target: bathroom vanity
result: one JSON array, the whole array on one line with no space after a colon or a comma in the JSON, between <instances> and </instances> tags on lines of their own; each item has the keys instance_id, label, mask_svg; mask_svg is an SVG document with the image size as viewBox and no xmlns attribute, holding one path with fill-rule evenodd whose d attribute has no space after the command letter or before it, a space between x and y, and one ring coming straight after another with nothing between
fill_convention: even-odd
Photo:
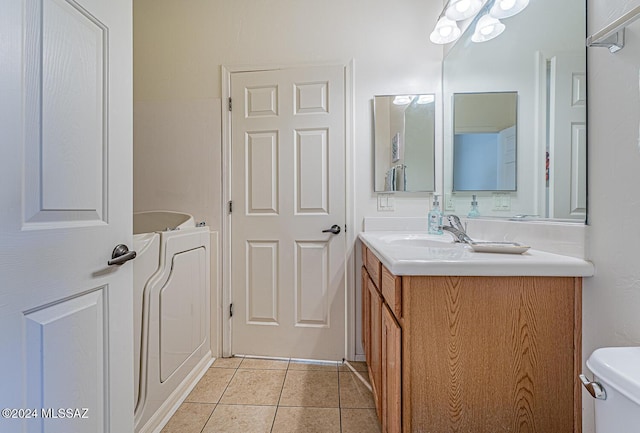
<instances>
[{"instance_id":1,"label":"bathroom vanity","mask_svg":"<svg viewBox=\"0 0 640 433\"><path fill-rule=\"evenodd\" d=\"M581 367L581 277L593 273L592 265L582 260L534 251L525 255L478 254L459 244L447 244L441 247L428 240L415 239L406 243L384 240L384 235L362 233L362 336L377 412L385 432L487 432L581 432L581 393L578 378Z\"/></svg>"}]
</instances>

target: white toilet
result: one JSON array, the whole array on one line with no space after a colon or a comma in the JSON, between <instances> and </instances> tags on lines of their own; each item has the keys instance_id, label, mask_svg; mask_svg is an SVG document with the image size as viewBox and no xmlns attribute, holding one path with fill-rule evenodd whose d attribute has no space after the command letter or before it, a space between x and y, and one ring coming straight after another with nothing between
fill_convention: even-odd
<instances>
[{"instance_id":1,"label":"white toilet","mask_svg":"<svg viewBox=\"0 0 640 433\"><path fill-rule=\"evenodd\" d=\"M582 382L595 399L595 427L596 433L635 433L640 432L640 347L610 347L595 350L587 361L587 367L594 373L594 379L590 382L581 374Z\"/></svg>"}]
</instances>

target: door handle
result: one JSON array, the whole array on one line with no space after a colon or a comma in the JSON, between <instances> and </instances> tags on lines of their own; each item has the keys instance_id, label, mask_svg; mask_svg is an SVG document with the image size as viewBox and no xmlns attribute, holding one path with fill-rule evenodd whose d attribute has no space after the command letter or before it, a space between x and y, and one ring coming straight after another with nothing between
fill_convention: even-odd
<instances>
[{"instance_id":1,"label":"door handle","mask_svg":"<svg viewBox=\"0 0 640 433\"><path fill-rule=\"evenodd\" d=\"M123 244L118 244L114 249L112 253L112 259L108 261L108 266L117 265L121 265L130 260L134 259L137 255L136 251L130 251L127 246Z\"/></svg>"},{"instance_id":2,"label":"door handle","mask_svg":"<svg viewBox=\"0 0 640 433\"><path fill-rule=\"evenodd\" d=\"M335 235L339 234L341 231L341 229L339 225L333 224L330 229L322 230L323 233L331 233Z\"/></svg>"}]
</instances>

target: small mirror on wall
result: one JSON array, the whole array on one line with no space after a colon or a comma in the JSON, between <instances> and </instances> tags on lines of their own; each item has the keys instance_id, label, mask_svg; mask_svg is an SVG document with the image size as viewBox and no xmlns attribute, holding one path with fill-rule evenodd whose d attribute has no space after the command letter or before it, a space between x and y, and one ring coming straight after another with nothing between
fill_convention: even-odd
<instances>
[{"instance_id":1,"label":"small mirror on wall","mask_svg":"<svg viewBox=\"0 0 640 433\"><path fill-rule=\"evenodd\" d=\"M435 181L435 94L405 94L403 95L383 95L374 97L374 157L375 161L374 180L374 191L379 192L426 192L434 191Z\"/></svg>"},{"instance_id":2,"label":"small mirror on wall","mask_svg":"<svg viewBox=\"0 0 640 433\"><path fill-rule=\"evenodd\" d=\"M453 191L517 191L517 181L517 92L494 92L492 93L454 93L453 139Z\"/></svg>"}]
</instances>

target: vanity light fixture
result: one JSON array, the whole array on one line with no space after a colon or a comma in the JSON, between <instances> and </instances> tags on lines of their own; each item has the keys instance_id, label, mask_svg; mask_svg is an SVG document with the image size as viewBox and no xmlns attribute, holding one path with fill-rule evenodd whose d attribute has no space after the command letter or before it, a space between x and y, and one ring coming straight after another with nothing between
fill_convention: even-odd
<instances>
[{"instance_id":1,"label":"vanity light fixture","mask_svg":"<svg viewBox=\"0 0 640 433\"><path fill-rule=\"evenodd\" d=\"M432 103L435 101L435 95L431 94L422 94L421 96L420 94L416 102L417 104L422 105Z\"/></svg>"},{"instance_id":2,"label":"vanity light fixture","mask_svg":"<svg viewBox=\"0 0 640 433\"><path fill-rule=\"evenodd\" d=\"M414 99L414 95L398 95L394 97L393 102L394 105L406 105L410 104L413 100Z\"/></svg>"},{"instance_id":3,"label":"vanity light fixture","mask_svg":"<svg viewBox=\"0 0 640 433\"><path fill-rule=\"evenodd\" d=\"M446 9L445 13L446 17L454 21L459 21L464 20L473 16L478 13L484 4L484 0L452 0Z\"/></svg>"},{"instance_id":4,"label":"vanity light fixture","mask_svg":"<svg viewBox=\"0 0 640 433\"><path fill-rule=\"evenodd\" d=\"M510 17L516 15L527 7L529 3L529 0L496 0L490 11L490 15L495 18L501 19Z\"/></svg>"},{"instance_id":5,"label":"vanity light fixture","mask_svg":"<svg viewBox=\"0 0 640 433\"><path fill-rule=\"evenodd\" d=\"M500 35L505 29L505 25L495 18L488 14L481 17L478 21L476 25L474 33L471 38L472 41L477 43L481 42L485 42L490 40Z\"/></svg>"},{"instance_id":6,"label":"vanity light fixture","mask_svg":"<svg viewBox=\"0 0 640 433\"><path fill-rule=\"evenodd\" d=\"M456 22L450 19L445 16L441 16L438 21L434 30L430 35L430 39L433 43L438 44L446 44L454 41L460 37L461 31Z\"/></svg>"},{"instance_id":7,"label":"vanity light fixture","mask_svg":"<svg viewBox=\"0 0 640 433\"><path fill-rule=\"evenodd\" d=\"M438 44L446 44L456 41L462 34L457 22L468 20L471 24L476 23L475 31L471 38L473 42L483 42L491 40L501 34L505 29L505 25L498 20L516 15L527 7L531 0L448 0L439 16L434 30L430 35L431 42Z\"/></svg>"}]
</instances>

